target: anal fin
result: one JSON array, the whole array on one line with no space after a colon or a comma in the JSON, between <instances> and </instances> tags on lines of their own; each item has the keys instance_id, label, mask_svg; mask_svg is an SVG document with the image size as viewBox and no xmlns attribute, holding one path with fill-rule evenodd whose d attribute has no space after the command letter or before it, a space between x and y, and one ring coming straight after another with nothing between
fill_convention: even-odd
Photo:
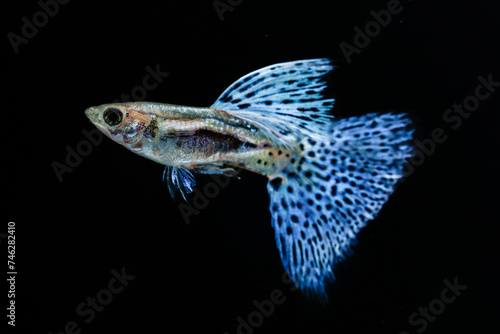
<instances>
[{"instance_id":1,"label":"anal fin","mask_svg":"<svg viewBox=\"0 0 500 334\"><path fill-rule=\"evenodd\" d=\"M194 169L197 173L204 174L219 174L224 175L230 177L235 177L240 173L233 168L221 163L213 163L211 164L198 164Z\"/></svg>"}]
</instances>

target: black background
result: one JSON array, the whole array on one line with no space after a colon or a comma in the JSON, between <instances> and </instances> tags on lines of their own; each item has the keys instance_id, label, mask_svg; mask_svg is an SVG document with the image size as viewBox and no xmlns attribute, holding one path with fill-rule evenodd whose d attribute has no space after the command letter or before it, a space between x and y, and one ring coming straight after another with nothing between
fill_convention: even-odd
<instances>
[{"instance_id":1,"label":"black background","mask_svg":"<svg viewBox=\"0 0 500 334\"><path fill-rule=\"evenodd\" d=\"M339 47L340 42L353 43L355 25L361 28L372 19L370 12L387 8L387 1L243 1L220 20L211 1L118 2L74 1L60 6L59 12L15 53L7 37L8 32L21 33L23 15L30 19L41 7L34 1L4 3L2 12L4 69L2 95L3 160L3 234L9 220L17 222L17 330L21 332L60 333L69 321L75 321L82 333L136 332L237 333L237 317L246 318L255 308L251 301L269 299L270 292L280 288L286 299L253 333L417 333L407 317L440 296L445 279L467 285L467 289L426 328L424 333L498 332L498 167L498 111L500 91L493 94L455 131L443 119L443 112L473 93L480 75L500 81L498 11L486 2L444 1L402 1L403 10L348 64ZM85 138L81 131L93 129L83 112L86 107L111 102L140 85L149 65L171 74L155 89L148 92L145 100L195 106L209 106L230 83L248 72L273 63L319 57L332 57L338 67L330 87L337 101L334 112L342 117L376 111L409 111L415 121L417 138L428 138L433 128L442 128L448 137L396 191L377 217L358 236L359 244L354 255L337 268L337 281L331 292L331 307L315 309L281 280L283 271L270 222L265 178L245 171L186 224L178 208L161 184L163 167L130 153L107 138L59 182L51 164L65 161L68 145L73 148ZM76 313L76 306L98 293L122 267L135 278L89 323ZM203 176L197 178L200 187L212 180Z\"/></svg>"}]
</instances>

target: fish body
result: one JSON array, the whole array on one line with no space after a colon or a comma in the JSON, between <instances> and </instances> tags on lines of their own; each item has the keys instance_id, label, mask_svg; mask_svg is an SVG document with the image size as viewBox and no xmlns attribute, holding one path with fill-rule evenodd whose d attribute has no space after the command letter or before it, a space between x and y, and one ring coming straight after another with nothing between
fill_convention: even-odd
<instances>
[{"instance_id":1,"label":"fish body","mask_svg":"<svg viewBox=\"0 0 500 334\"><path fill-rule=\"evenodd\" d=\"M228 87L211 107L191 107L149 102L114 103L88 108L85 114L104 134L133 152L165 166L164 179L173 197L180 194L186 201L196 182L193 173L236 175L235 168L244 168L268 177L271 216L277 244L285 269L294 282L309 296L324 302L328 300L325 286L334 280L334 266L349 254L356 241L355 236L368 221L374 218L393 191L394 186L403 173L403 165L412 152L412 132L407 114L381 113L369 113L363 116L338 119L331 114L334 100L322 96L326 86L325 75L334 69L329 59L311 59L271 65L245 75Z\"/></svg>"},{"instance_id":2,"label":"fish body","mask_svg":"<svg viewBox=\"0 0 500 334\"><path fill-rule=\"evenodd\" d=\"M271 177L282 171L289 161L294 149L273 141L273 135L263 130L244 119L213 108L190 107L150 102L131 102L127 103L107 104L101 106L88 108L85 113L97 127L110 138L137 154L164 165L207 173L233 174L233 167L244 168ZM120 124L109 126L104 119L105 112L108 117L115 112L115 117L121 119Z\"/></svg>"}]
</instances>

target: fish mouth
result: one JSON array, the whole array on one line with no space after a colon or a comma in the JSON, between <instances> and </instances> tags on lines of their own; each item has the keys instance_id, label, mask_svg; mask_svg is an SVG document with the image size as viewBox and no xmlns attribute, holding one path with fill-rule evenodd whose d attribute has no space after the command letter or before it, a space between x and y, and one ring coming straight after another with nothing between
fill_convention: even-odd
<instances>
[{"instance_id":1,"label":"fish mouth","mask_svg":"<svg viewBox=\"0 0 500 334\"><path fill-rule=\"evenodd\" d=\"M101 132L106 133L106 127L102 125L102 120L100 110L98 107L90 107L85 110L85 114L93 125L97 127Z\"/></svg>"},{"instance_id":2,"label":"fish mouth","mask_svg":"<svg viewBox=\"0 0 500 334\"><path fill-rule=\"evenodd\" d=\"M103 133L109 137L108 131L107 130L105 126L103 126L102 121L101 115L100 111L98 107L90 107L85 110L85 114L93 125L99 130Z\"/></svg>"},{"instance_id":3,"label":"fish mouth","mask_svg":"<svg viewBox=\"0 0 500 334\"><path fill-rule=\"evenodd\" d=\"M85 109L85 114L93 124L97 124L98 122L98 116L99 114L97 108L93 107L92 107Z\"/></svg>"}]
</instances>

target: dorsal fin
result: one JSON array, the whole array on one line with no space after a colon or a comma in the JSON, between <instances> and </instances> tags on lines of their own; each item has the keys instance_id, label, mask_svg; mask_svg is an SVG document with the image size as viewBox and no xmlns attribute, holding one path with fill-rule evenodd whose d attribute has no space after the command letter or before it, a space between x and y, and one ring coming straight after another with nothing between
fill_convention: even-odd
<instances>
[{"instance_id":1,"label":"dorsal fin","mask_svg":"<svg viewBox=\"0 0 500 334\"><path fill-rule=\"evenodd\" d=\"M271 65L245 75L228 87L211 107L217 109L225 111L258 124L272 132L279 131L281 135L286 135L292 130L295 135L306 132L309 137L319 132L326 132L329 123L333 117L328 113L332 108L335 99L325 99L322 93L326 86L324 76L333 69L330 59L323 58L319 59L301 60Z\"/></svg>"}]
</instances>

